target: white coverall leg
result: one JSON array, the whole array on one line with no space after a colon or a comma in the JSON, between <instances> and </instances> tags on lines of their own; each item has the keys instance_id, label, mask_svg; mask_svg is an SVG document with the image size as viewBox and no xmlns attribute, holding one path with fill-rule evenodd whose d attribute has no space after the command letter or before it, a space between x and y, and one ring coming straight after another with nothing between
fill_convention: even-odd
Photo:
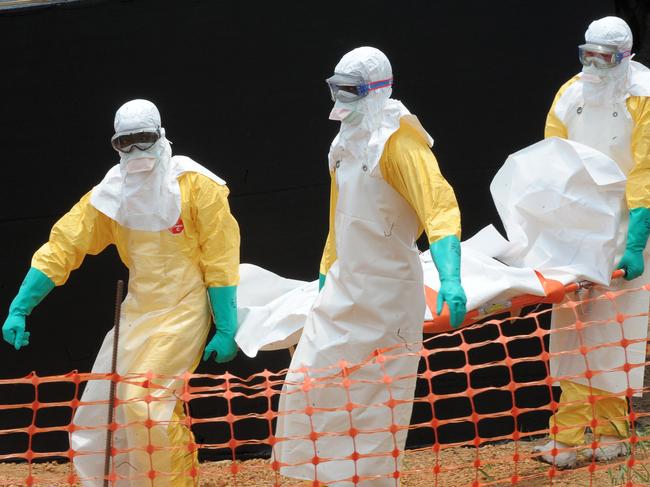
<instances>
[{"instance_id":1,"label":"white coverall leg","mask_svg":"<svg viewBox=\"0 0 650 487\"><path fill-rule=\"evenodd\" d=\"M345 121L330 151L330 169L332 173L332 192L329 235L321 270L328 278L307 319L280 400L274 459L282 464L281 474L292 477L325 482L329 485L375 487L399 485L400 465L410 419L422 337L422 319L425 308L422 269L415 241L424 227L432 240L460 232L460 217L453 191L441 175L427 144L432 142L417 120L399 102L389 99L390 89L368 98L362 123L351 127ZM391 78L390 65L384 55L373 48L358 48L344 57L335 72L362 72L372 81ZM376 349L389 349L380 357L360 366ZM351 368L342 370L340 364L343 359Z\"/></svg>"}]
</instances>

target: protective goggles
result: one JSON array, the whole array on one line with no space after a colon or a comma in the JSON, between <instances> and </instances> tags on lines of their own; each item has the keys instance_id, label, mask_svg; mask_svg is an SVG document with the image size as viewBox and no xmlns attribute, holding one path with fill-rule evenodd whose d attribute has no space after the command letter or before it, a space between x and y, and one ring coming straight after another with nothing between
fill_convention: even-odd
<instances>
[{"instance_id":1,"label":"protective goggles","mask_svg":"<svg viewBox=\"0 0 650 487\"><path fill-rule=\"evenodd\" d=\"M153 146L161 137L161 133L159 129L153 130L155 131L149 130L126 133L116 133L111 139L111 145L116 150L123 153L130 153L135 148L142 150L147 150Z\"/></svg>"},{"instance_id":2,"label":"protective goggles","mask_svg":"<svg viewBox=\"0 0 650 487\"><path fill-rule=\"evenodd\" d=\"M393 78L372 82L366 82L361 76L346 74L340 74L336 73L326 80L330 90L331 97L333 101L350 102L360 99L368 95L371 91L392 86L393 82Z\"/></svg>"},{"instance_id":3,"label":"protective goggles","mask_svg":"<svg viewBox=\"0 0 650 487\"><path fill-rule=\"evenodd\" d=\"M605 69L612 68L620 64L622 60L631 55L631 50L620 51L614 46L591 43L586 43L578 47L579 51L579 59L583 66L588 66L593 65L598 68L603 68Z\"/></svg>"}]
</instances>

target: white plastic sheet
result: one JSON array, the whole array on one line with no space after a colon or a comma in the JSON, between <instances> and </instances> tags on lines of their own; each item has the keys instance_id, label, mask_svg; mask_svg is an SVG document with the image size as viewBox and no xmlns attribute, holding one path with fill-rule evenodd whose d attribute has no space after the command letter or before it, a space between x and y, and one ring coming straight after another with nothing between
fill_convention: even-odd
<instances>
[{"instance_id":1,"label":"white plastic sheet","mask_svg":"<svg viewBox=\"0 0 650 487\"><path fill-rule=\"evenodd\" d=\"M498 258L511 266L535 268L546 277L566 283L579 278L602 284L608 284L614 267L618 233L625 210L624 197L626 177L614 161L600 152L579 143L557 138L549 138L511 155L494 178L490 187L497 210L506 230L511 247Z\"/></svg>"},{"instance_id":2,"label":"white plastic sheet","mask_svg":"<svg viewBox=\"0 0 650 487\"><path fill-rule=\"evenodd\" d=\"M247 264L240 264L240 284L238 288L238 318L239 324L236 340L243 352L250 357L255 357L259 350L272 350L284 348L297 344L307 314L318 294L318 281L308 282L283 278L258 266Z\"/></svg>"},{"instance_id":3,"label":"white plastic sheet","mask_svg":"<svg viewBox=\"0 0 650 487\"><path fill-rule=\"evenodd\" d=\"M626 178L614 161L598 151L578 143L551 137L511 155L492 181L491 192L508 237L504 239L491 224L462 244L462 282L468 298L468 309L488 308L494 303L505 303L514 296L524 294L545 295L534 270L540 271L545 277L566 283L582 279L608 285L615 262L620 224L624 224L624 195ZM260 350L286 347L297 342L302 324L318 292L318 283L287 280L258 267L243 264L239 294L240 326L236 340L247 355L254 356ZM435 290L439 288L438 274L428 252L421 254L425 285ZM427 308L423 321L432 319L431 310Z\"/></svg>"}]
</instances>

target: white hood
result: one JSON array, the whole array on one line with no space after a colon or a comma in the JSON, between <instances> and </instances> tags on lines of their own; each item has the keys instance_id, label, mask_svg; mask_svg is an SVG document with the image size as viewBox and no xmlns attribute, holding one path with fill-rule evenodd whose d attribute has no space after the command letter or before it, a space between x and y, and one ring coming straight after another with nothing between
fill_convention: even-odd
<instances>
[{"instance_id":1,"label":"white hood","mask_svg":"<svg viewBox=\"0 0 650 487\"><path fill-rule=\"evenodd\" d=\"M583 67L582 78L584 84L583 95L586 103L604 105L624 100L629 90L630 70L631 55L622 60L620 64L612 68L607 69L599 68L593 65ZM595 21L590 24L585 34L585 42L615 46L620 51L631 50L633 41L632 33L628 25L621 18L610 16Z\"/></svg>"},{"instance_id":2,"label":"white hood","mask_svg":"<svg viewBox=\"0 0 650 487\"><path fill-rule=\"evenodd\" d=\"M181 212L181 196L178 177L185 172L198 172L208 177L219 184L226 184L220 178L187 157L173 157L170 143L165 137L158 111L154 104L146 100L132 100L121 107L115 115L115 133L131 131L141 129L160 129L162 136L152 147L144 151L135 148L129 153L120 153L120 163L109 170L102 182L93 189L90 200L91 204L98 210L123 226L133 230L158 231L168 229L178 222Z\"/></svg>"},{"instance_id":3,"label":"white hood","mask_svg":"<svg viewBox=\"0 0 650 487\"><path fill-rule=\"evenodd\" d=\"M385 142L399 127L402 118L417 129L431 147L434 141L424 129L415 115L410 114L401 102L389 98L393 89L389 86L371 91L363 99L350 103L335 102L335 108L345 107L364 115L359 123L342 122L339 133L332 143L329 156L330 170L334 170L334 165L344 151L356 159L362 160L367 164L371 175L376 168L384 148ZM370 47L359 47L345 54L334 69L334 73L357 75L370 83L392 78L392 70L389 60L380 50Z\"/></svg>"}]
</instances>

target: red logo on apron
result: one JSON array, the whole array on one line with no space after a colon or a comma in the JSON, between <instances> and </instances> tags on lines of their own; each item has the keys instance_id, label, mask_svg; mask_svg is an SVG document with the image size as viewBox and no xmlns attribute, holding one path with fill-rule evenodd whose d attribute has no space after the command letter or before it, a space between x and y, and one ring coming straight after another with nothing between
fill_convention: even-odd
<instances>
[{"instance_id":1,"label":"red logo on apron","mask_svg":"<svg viewBox=\"0 0 650 487\"><path fill-rule=\"evenodd\" d=\"M178 222L177 220L176 224L169 228L169 231L173 234L178 234L182 233L184 229L184 225L181 217L179 217Z\"/></svg>"}]
</instances>

